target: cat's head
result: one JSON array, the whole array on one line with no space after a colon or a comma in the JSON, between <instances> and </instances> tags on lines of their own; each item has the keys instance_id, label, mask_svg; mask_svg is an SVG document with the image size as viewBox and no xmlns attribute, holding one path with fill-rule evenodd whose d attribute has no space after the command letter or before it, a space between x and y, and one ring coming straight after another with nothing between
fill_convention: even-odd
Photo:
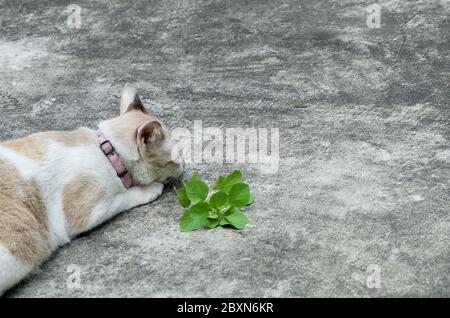
<instances>
[{"instance_id":1,"label":"cat's head","mask_svg":"<svg viewBox=\"0 0 450 318\"><path fill-rule=\"evenodd\" d=\"M131 174L136 185L147 185L156 181L165 183L182 175L184 163L182 158L177 151L174 151L175 143L172 138L170 130L144 106L141 100L133 88L129 87L125 87L121 97L120 108L120 116L106 121L102 122L99 127L111 141Z\"/></svg>"}]
</instances>

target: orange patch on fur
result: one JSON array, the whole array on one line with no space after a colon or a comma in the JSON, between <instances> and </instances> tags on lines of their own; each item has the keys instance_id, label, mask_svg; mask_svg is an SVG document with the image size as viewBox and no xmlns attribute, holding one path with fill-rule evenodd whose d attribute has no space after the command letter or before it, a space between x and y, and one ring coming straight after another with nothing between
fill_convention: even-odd
<instances>
[{"instance_id":1,"label":"orange patch on fur","mask_svg":"<svg viewBox=\"0 0 450 318\"><path fill-rule=\"evenodd\" d=\"M7 248L14 256L23 261L29 262L37 265L43 261L50 255L52 248L48 227L48 222L46 214L46 207L41 195L39 185L34 181L28 181L23 180L18 170L11 164L1 159L0 160L0 243Z\"/></svg>"},{"instance_id":2,"label":"orange patch on fur","mask_svg":"<svg viewBox=\"0 0 450 318\"><path fill-rule=\"evenodd\" d=\"M32 159L39 161L44 157L47 151L48 142L57 142L69 147L79 146L96 140L95 138L89 130L85 128L81 128L74 131L57 131L43 132L32 134L23 138L6 141L0 144L2 146L6 147Z\"/></svg>"},{"instance_id":3,"label":"orange patch on fur","mask_svg":"<svg viewBox=\"0 0 450 318\"><path fill-rule=\"evenodd\" d=\"M63 207L66 220L72 231L73 232L80 232L86 227L90 214L95 206L104 195L105 193L103 189L89 177L81 176L75 178L65 185L63 189Z\"/></svg>"}]
</instances>

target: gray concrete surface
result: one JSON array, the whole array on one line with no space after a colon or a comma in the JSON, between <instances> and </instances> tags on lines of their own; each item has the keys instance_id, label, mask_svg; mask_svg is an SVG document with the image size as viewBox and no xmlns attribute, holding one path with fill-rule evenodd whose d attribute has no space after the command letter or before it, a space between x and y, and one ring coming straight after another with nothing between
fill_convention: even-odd
<instances>
[{"instance_id":1,"label":"gray concrete surface","mask_svg":"<svg viewBox=\"0 0 450 318\"><path fill-rule=\"evenodd\" d=\"M119 91L126 82L136 85L146 103L172 127L192 127L194 119L203 119L203 126L230 127L275 127L280 129L280 169L275 175L265 175L250 164L230 165L190 164L187 175L198 168L209 182L237 167L243 170L256 195L256 203L248 209L249 225L244 231L221 229L179 233L178 222L181 210L170 190L152 204L129 211L60 249L40 270L9 293L9 297L160 296L222 296L229 297L268 296L337 297L450 296L449 199L450 184L449 35L449 1L381 1L381 28L368 28L366 7L375 1L348 0L338 1L248 0L238 1L186 0L118 1L32 1L0 0L0 139L6 139L48 129L69 130L81 126L95 127L98 121L116 115ZM66 5L76 2L81 8L81 29L68 28ZM81 288L68 288L73 266L80 269ZM372 283L379 276L380 286Z\"/></svg>"}]
</instances>

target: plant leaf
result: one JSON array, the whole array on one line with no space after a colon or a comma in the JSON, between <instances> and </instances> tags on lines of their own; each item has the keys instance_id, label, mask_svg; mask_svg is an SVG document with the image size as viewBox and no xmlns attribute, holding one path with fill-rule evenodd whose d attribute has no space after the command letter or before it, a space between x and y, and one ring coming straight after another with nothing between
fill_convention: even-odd
<instances>
[{"instance_id":1,"label":"plant leaf","mask_svg":"<svg viewBox=\"0 0 450 318\"><path fill-rule=\"evenodd\" d=\"M230 214L234 212L234 210L239 210L237 211L241 210L239 208L231 207L225 212L224 216L225 214L225 216Z\"/></svg>"},{"instance_id":2,"label":"plant leaf","mask_svg":"<svg viewBox=\"0 0 450 318\"><path fill-rule=\"evenodd\" d=\"M255 199L255 197L251 191L250 193L250 199L248 203L246 204L249 205L250 205L254 203Z\"/></svg>"},{"instance_id":3,"label":"plant leaf","mask_svg":"<svg viewBox=\"0 0 450 318\"><path fill-rule=\"evenodd\" d=\"M248 219L246 215L239 209L233 209L233 211L232 213L225 216L226 221L227 221L233 226L238 229L244 229L247 223L248 223Z\"/></svg>"},{"instance_id":4,"label":"plant leaf","mask_svg":"<svg viewBox=\"0 0 450 318\"><path fill-rule=\"evenodd\" d=\"M182 232L186 232L195 230L201 227L191 216L188 212L186 212L181 216L180 223L180 229Z\"/></svg>"},{"instance_id":5,"label":"plant leaf","mask_svg":"<svg viewBox=\"0 0 450 318\"><path fill-rule=\"evenodd\" d=\"M183 208L187 208L190 206L191 202L187 196L186 191L186 190L184 187L179 189L174 188L180 204Z\"/></svg>"},{"instance_id":6,"label":"plant leaf","mask_svg":"<svg viewBox=\"0 0 450 318\"><path fill-rule=\"evenodd\" d=\"M209 205L214 208L220 208L224 206L228 201L228 197L226 193L223 191L219 191L215 193L214 193L209 200Z\"/></svg>"},{"instance_id":7,"label":"plant leaf","mask_svg":"<svg viewBox=\"0 0 450 318\"><path fill-rule=\"evenodd\" d=\"M224 185L226 180L226 177L222 176L219 176L214 186L214 189L218 190L223 188Z\"/></svg>"},{"instance_id":8,"label":"plant leaf","mask_svg":"<svg viewBox=\"0 0 450 318\"><path fill-rule=\"evenodd\" d=\"M197 180L192 180L194 181L189 181L186 185L186 192L187 196L191 202L195 204L196 203L205 200L208 194L208 187L203 181Z\"/></svg>"},{"instance_id":9,"label":"plant leaf","mask_svg":"<svg viewBox=\"0 0 450 318\"><path fill-rule=\"evenodd\" d=\"M230 188L229 195L229 202L230 206L235 207L241 208L246 206L250 200L251 198L249 187L247 184L243 183L238 183L234 185Z\"/></svg>"},{"instance_id":10,"label":"plant leaf","mask_svg":"<svg viewBox=\"0 0 450 318\"><path fill-rule=\"evenodd\" d=\"M197 217L205 217L205 219L208 215L209 210L209 206L206 202L202 201L203 202L198 202L198 203L194 205L189 209L186 211Z\"/></svg>"},{"instance_id":11,"label":"plant leaf","mask_svg":"<svg viewBox=\"0 0 450 318\"><path fill-rule=\"evenodd\" d=\"M220 222L219 219L215 219L207 218L206 220L206 224L210 229L214 228L218 226Z\"/></svg>"},{"instance_id":12,"label":"plant leaf","mask_svg":"<svg viewBox=\"0 0 450 318\"><path fill-rule=\"evenodd\" d=\"M224 218L220 220L220 225L222 226L231 224Z\"/></svg>"},{"instance_id":13,"label":"plant leaf","mask_svg":"<svg viewBox=\"0 0 450 318\"><path fill-rule=\"evenodd\" d=\"M196 173L195 171L191 177L190 181L195 181L200 180L200 174L197 170Z\"/></svg>"},{"instance_id":14,"label":"plant leaf","mask_svg":"<svg viewBox=\"0 0 450 318\"><path fill-rule=\"evenodd\" d=\"M224 177L223 176L219 177L214 188L218 190L222 190L228 193L233 185L238 183L242 183L242 174L239 170L235 170L230 174L228 176Z\"/></svg>"},{"instance_id":15,"label":"plant leaf","mask_svg":"<svg viewBox=\"0 0 450 318\"><path fill-rule=\"evenodd\" d=\"M186 232L196 230L201 228L207 224L208 215L209 207L206 202L199 202L193 206L182 215L180 222L180 228L182 232Z\"/></svg>"}]
</instances>

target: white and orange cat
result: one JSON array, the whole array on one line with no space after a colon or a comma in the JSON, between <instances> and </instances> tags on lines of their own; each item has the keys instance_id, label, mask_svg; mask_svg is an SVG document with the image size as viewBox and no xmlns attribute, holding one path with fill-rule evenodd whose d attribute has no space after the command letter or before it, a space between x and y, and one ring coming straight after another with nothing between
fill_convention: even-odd
<instances>
[{"instance_id":1,"label":"white and orange cat","mask_svg":"<svg viewBox=\"0 0 450 318\"><path fill-rule=\"evenodd\" d=\"M90 230L118 213L155 200L163 192L163 183L182 174L183 168L182 158L173 158L172 153L173 143L169 129L147 111L133 88L125 88L122 94L120 105L120 116L100 123L97 131L85 128L67 132L52 131L33 134L21 139L7 141L0 143L0 295L18 282L49 257L56 248L69 242L80 233Z\"/></svg>"}]
</instances>

